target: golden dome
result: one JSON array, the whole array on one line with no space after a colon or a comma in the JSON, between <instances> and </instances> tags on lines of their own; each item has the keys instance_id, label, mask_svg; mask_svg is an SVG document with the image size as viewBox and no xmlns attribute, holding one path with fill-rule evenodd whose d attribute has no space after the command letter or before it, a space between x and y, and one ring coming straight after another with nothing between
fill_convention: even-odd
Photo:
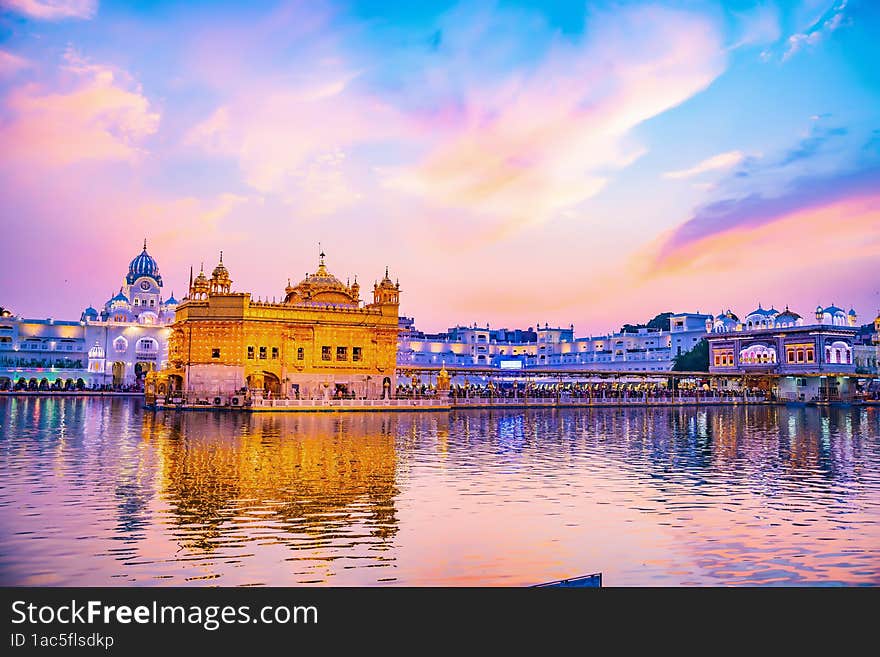
<instances>
[{"instance_id":1,"label":"golden dome","mask_svg":"<svg viewBox=\"0 0 880 657\"><path fill-rule=\"evenodd\" d=\"M309 274L292 289L289 284L285 290L286 294L285 303L317 303L340 304L357 304L359 298L353 294L352 288L346 285L328 271L324 262L325 254L321 251L318 269L313 274Z\"/></svg>"},{"instance_id":2,"label":"golden dome","mask_svg":"<svg viewBox=\"0 0 880 657\"><path fill-rule=\"evenodd\" d=\"M386 266L384 278L378 283L375 287L379 289L398 289L399 285L395 283L390 279L388 266Z\"/></svg>"},{"instance_id":3,"label":"golden dome","mask_svg":"<svg viewBox=\"0 0 880 657\"><path fill-rule=\"evenodd\" d=\"M208 280L204 273L203 268L194 280L193 285L195 287L207 287L208 283Z\"/></svg>"},{"instance_id":4,"label":"golden dome","mask_svg":"<svg viewBox=\"0 0 880 657\"><path fill-rule=\"evenodd\" d=\"M221 250L220 255L220 260L218 264L212 272L212 279L224 280L229 278L229 273L227 269L223 263L223 254Z\"/></svg>"}]
</instances>

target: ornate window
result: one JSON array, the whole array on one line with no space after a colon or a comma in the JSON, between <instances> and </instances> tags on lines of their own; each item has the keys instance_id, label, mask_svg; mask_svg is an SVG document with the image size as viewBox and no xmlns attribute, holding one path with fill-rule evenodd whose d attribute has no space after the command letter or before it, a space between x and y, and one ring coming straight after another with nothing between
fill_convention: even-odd
<instances>
[{"instance_id":1,"label":"ornate window","mask_svg":"<svg viewBox=\"0 0 880 657\"><path fill-rule=\"evenodd\" d=\"M336 361L347 361L348 357L348 352L347 347L341 346L336 347Z\"/></svg>"},{"instance_id":2,"label":"ornate window","mask_svg":"<svg viewBox=\"0 0 880 657\"><path fill-rule=\"evenodd\" d=\"M271 350L271 355L272 359L278 359L279 355L279 348L277 347L272 347Z\"/></svg>"},{"instance_id":3,"label":"ornate window","mask_svg":"<svg viewBox=\"0 0 880 657\"><path fill-rule=\"evenodd\" d=\"M760 344L753 344L741 350L740 355L740 362L746 364L759 364L766 363L775 364L777 360L775 348Z\"/></svg>"},{"instance_id":4,"label":"ornate window","mask_svg":"<svg viewBox=\"0 0 880 657\"><path fill-rule=\"evenodd\" d=\"M118 353L122 353L128 350L128 342L124 337L120 336L113 341L114 350Z\"/></svg>"},{"instance_id":5,"label":"ornate window","mask_svg":"<svg viewBox=\"0 0 880 657\"><path fill-rule=\"evenodd\" d=\"M212 360L213 359L219 359L220 357L220 349L218 348L212 348L211 353Z\"/></svg>"},{"instance_id":6,"label":"ornate window","mask_svg":"<svg viewBox=\"0 0 880 657\"><path fill-rule=\"evenodd\" d=\"M158 351L158 344L155 339L149 338L141 338L137 343L136 347L137 351L141 352L145 352L154 353Z\"/></svg>"},{"instance_id":7,"label":"ornate window","mask_svg":"<svg viewBox=\"0 0 880 657\"><path fill-rule=\"evenodd\" d=\"M328 361L332 360L331 353L331 347L329 346L322 346L322 361Z\"/></svg>"},{"instance_id":8,"label":"ornate window","mask_svg":"<svg viewBox=\"0 0 880 657\"><path fill-rule=\"evenodd\" d=\"M259 359L264 360L267 358L267 347L263 346L259 346Z\"/></svg>"},{"instance_id":9,"label":"ornate window","mask_svg":"<svg viewBox=\"0 0 880 657\"><path fill-rule=\"evenodd\" d=\"M255 347L253 346L248 346L247 349L247 359L252 360L255 358Z\"/></svg>"},{"instance_id":10,"label":"ornate window","mask_svg":"<svg viewBox=\"0 0 880 657\"><path fill-rule=\"evenodd\" d=\"M357 346L352 348L352 361L361 361L362 357L362 348Z\"/></svg>"},{"instance_id":11,"label":"ornate window","mask_svg":"<svg viewBox=\"0 0 880 657\"><path fill-rule=\"evenodd\" d=\"M301 360L300 361L304 360L304 348L302 347L298 347L297 350L297 360Z\"/></svg>"}]
</instances>

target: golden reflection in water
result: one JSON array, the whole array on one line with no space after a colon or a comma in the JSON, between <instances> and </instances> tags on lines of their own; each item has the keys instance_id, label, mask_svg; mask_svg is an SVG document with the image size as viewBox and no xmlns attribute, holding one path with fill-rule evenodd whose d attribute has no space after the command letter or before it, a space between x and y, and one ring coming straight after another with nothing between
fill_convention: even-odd
<instances>
[{"instance_id":1,"label":"golden reflection in water","mask_svg":"<svg viewBox=\"0 0 880 657\"><path fill-rule=\"evenodd\" d=\"M247 415L190 413L182 414L145 414L142 439L159 451L161 473L158 479L159 495L168 502L172 524L177 526L179 543L187 549L209 552L242 538L238 530L252 530L255 525L273 531L276 540L285 541L285 536L308 539L308 547L325 546L356 525L367 529L374 549L385 548L397 532L395 475L396 469L395 436L399 430L395 417L372 414L333 415L327 414Z\"/></svg>"}]
</instances>

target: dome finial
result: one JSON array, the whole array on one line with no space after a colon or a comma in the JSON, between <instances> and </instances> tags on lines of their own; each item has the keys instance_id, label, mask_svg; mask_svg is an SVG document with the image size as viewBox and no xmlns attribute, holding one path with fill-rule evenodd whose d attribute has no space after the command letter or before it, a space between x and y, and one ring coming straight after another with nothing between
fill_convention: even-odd
<instances>
[{"instance_id":1,"label":"dome finial","mask_svg":"<svg viewBox=\"0 0 880 657\"><path fill-rule=\"evenodd\" d=\"M223 252L224 251L220 250L220 256L219 261L222 265L223 259Z\"/></svg>"},{"instance_id":2,"label":"dome finial","mask_svg":"<svg viewBox=\"0 0 880 657\"><path fill-rule=\"evenodd\" d=\"M200 264L200 272L203 272L204 270L204 264L203 260Z\"/></svg>"},{"instance_id":3,"label":"dome finial","mask_svg":"<svg viewBox=\"0 0 880 657\"><path fill-rule=\"evenodd\" d=\"M389 268L386 264L385 273L385 277L388 278L389 276Z\"/></svg>"},{"instance_id":4,"label":"dome finial","mask_svg":"<svg viewBox=\"0 0 880 657\"><path fill-rule=\"evenodd\" d=\"M322 248L320 240L318 243L319 249L319 263L320 265L324 265L325 254Z\"/></svg>"},{"instance_id":5,"label":"dome finial","mask_svg":"<svg viewBox=\"0 0 880 657\"><path fill-rule=\"evenodd\" d=\"M147 248L147 240L145 236L143 246L143 251L146 252Z\"/></svg>"}]
</instances>

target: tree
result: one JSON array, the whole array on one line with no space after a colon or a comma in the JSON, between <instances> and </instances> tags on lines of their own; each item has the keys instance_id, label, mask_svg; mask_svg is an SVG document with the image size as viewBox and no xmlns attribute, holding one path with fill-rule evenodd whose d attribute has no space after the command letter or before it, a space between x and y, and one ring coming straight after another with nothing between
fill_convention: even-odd
<instances>
[{"instance_id":1,"label":"tree","mask_svg":"<svg viewBox=\"0 0 880 657\"><path fill-rule=\"evenodd\" d=\"M670 319L673 314L672 312L665 312L657 315L647 323L647 327L657 329L668 332L670 329Z\"/></svg>"},{"instance_id":2,"label":"tree","mask_svg":"<svg viewBox=\"0 0 880 657\"><path fill-rule=\"evenodd\" d=\"M709 372L709 347L707 339L703 338L690 350L675 357L674 364L672 368L673 371L682 371L705 372Z\"/></svg>"},{"instance_id":3,"label":"tree","mask_svg":"<svg viewBox=\"0 0 880 657\"><path fill-rule=\"evenodd\" d=\"M664 312L657 315L645 324L624 324L620 330L621 333L628 332L635 333L641 328L645 328L656 329L668 332L670 328L670 317L674 314L671 312Z\"/></svg>"}]
</instances>

